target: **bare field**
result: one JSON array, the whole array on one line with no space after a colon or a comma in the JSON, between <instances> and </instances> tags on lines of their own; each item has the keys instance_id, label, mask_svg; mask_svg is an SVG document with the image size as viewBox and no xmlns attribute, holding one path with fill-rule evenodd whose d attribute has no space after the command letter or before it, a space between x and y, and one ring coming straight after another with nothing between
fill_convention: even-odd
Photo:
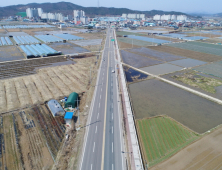
<instances>
[{"instance_id":1,"label":"bare field","mask_svg":"<svg viewBox=\"0 0 222 170\"><path fill-rule=\"evenodd\" d=\"M150 169L153 170L163 170L161 169L167 170L178 169L182 170L186 170L207 169L205 170L214 169L220 169L222 166L222 149L221 145L222 137L222 128L220 125L220 127L211 133L203 137L197 141L188 146L184 149L180 151L176 154L164 162L157 165Z\"/></svg>"},{"instance_id":2,"label":"bare field","mask_svg":"<svg viewBox=\"0 0 222 170\"><path fill-rule=\"evenodd\" d=\"M31 29L22 29L22 31L30 35L35 35L36 33L34 32L43 31L51 31L55 29L51 28L33 28ZM58 30L59 30L59 29L58 28Z\"/></svg>"},{"instance_id":3,"label":"bare field","mask_svg":"<svg viewBox=\"0 0 222 170\"><path fill-rule=\"evenodd\" d=\"M13 46L3 46L5 47L0 47L0 62L6 61L17 60L25 59L25 58L21 52L20 53L19 49Z\"/></svg>"},{"instance_id":4,"label":"bare field","mask_svg":"<svg viewBox=\"0 0 222 170\"><path fill-rule=\"evenodd\" d=\"M147 118L156 116L161 115L167 115L171 117L182 124L198 133L202 134L211 129L221 124L222 124L222 116L221 112L222 106L207 99L201 97L189 92L161 81L154 79L143 81L135 83L129 85L129 89L135 114L135 119Z\"/></svg>"},{"instance_id":5,"label":"bare field","mask_svg":"<svg viewBox=\"0 0 222 170\"><path fill-rule=\"evenodd\" d=\"M166 46L148 46L150 47L146 47L148 48L159 51L164 52L170 53L176 55L184 56L185 57L199 60L207 62L212 62L217 61L222 59L222 57L215 55L208 54L194 51L182 49L174 47Z\"/></svg>"},{"instance_id":6,"label":"bare field","mask_svg":"<svg viewBox=\"0 0 222 170\"><path fill-rule=\"evenodd\" d=\"M62 51L63 54L68 54L81 53L88 52L90 51L86 49L78 46L71 43L67 43L69 42L65 43L54 43L49 45L50 47L58 51Z\"/></svg>"},{"instance_id":7,"label":"bare field","mask_svg":"<svg viewBox=\"0 0 222 170\"><path fill-rule=\"evenodd\" d=\"M220 35L211 34L201 33L202 34L198 33L200 34L196 33L187 33L188 36L202 36L212 38L219 37Z\"/></svg>"},{"instance_id":8,"label":"bare field","mask_svg":"<svg viewBox=\"0 0 222 170\"><path fill-rule=\"evenodd\" d=\"M102 39L104 37L104 33L102 32L99 32L95 33L80 33L76 34L80 37L83 37L85 39Z\"/></svg>"},{"instance_id":9,"label":"bare field","mask_svg":"<svg viewBox=\"0 0 222 170\"><path fill-rule=\"evenodd\" d=\"M96 57L90 57L92 58L80 59L76 59L77 64L71 65L65 65L47 68L39 69L37 74L15 78L3 80L0 81L0 112L12 110L18 108L22 108L27 106L44 102L49 100L53 98L56 99L69 95L70 93L74 91L78 93L84 91L88 88L90 65L92 71L95 71L96 66L95 63Z\"/></svg>"},{"instance_id":10,"label":"bare field","mask_svg":"<svg viewBox=\"0 0 222 170\"><path fill-rule=\"evenodd\" d=\"M127 49L135 47L133 48L138 48L141 46L134 45L127 43L119 41L118 40L118 45L120 49Z\"/></svg>"},{"instance_id":11,"label":"bare field","mask_svg":"<svg viewBox=\"0 0 222 170\"><path fill-rule=\"evenodd\" d=\"M203 40L199 40L200 42L213 43L222 43L222 39L216 38L211 39L213 38L209 39Z\"/></svg>"}]
</instances>

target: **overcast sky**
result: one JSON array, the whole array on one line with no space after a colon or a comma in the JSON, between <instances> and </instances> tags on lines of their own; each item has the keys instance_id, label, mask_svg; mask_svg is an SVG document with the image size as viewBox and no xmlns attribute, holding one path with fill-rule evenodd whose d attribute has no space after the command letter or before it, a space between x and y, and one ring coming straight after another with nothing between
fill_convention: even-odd
<instances>
[{"instance_id":1,"label":"overcast sky","mask_svg":"<svg viewBox=\"0 0 222 170\"><path fill-rule=\"evenodd\" d=\"M197 13L201 12L208 13L222 13L222 0L99 0L99 4L100 6L109 7L115 7L119 8L122 7L131 9L136 10L153 10L153 9L157 10L172 11L187 12L191 13L197 12ZM25 0L20 1L16 0L1 0L1 2L0 6L17 5L19 1L19 3L25 4L33 2L41 3L48 2L61 2L58 0L40 0L36 1ZM86 7L90 7L88 6L94 7L98 6L98 0L66 0L66 2L72 2L72 3Z\"/></svg>"}]
</instances>

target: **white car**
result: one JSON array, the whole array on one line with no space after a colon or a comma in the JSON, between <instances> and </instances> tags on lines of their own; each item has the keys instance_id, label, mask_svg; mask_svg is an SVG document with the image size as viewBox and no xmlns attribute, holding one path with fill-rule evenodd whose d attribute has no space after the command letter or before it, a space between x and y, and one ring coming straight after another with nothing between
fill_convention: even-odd
<instances>
[{"instance_id":1,"label":"white car","mask_svg":"<svg viewBox=\"0 0 222 170\"><path fill-rule=\"evenodd\" d=\"M112 73L115 73L115 70L112 70Z\"/></svg>"}]
</instances>

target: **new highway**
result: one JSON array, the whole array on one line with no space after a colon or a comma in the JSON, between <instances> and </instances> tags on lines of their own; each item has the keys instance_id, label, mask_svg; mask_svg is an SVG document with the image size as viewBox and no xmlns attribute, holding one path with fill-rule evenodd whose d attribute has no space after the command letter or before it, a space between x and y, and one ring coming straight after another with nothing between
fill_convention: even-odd
<instances>
[{"instance_id":1,"label":"new highway","mask_svg":"<svg viewBox=\"0 0 222 170\"><path fill-rule=\"evenodd\" d=\"M107 30L107 35L104 49L102 57L101 64L98 75L97 81L89 115L88 122L83 147L83 151L82 156L80 162L80 170L125 170L125 160L123 150L123 141L122 132L119 109L118 101L117 74L115 68L115 59L114 42L112 41L113 37L113 30L109 28Z\"/></svg>"}]
</instances>

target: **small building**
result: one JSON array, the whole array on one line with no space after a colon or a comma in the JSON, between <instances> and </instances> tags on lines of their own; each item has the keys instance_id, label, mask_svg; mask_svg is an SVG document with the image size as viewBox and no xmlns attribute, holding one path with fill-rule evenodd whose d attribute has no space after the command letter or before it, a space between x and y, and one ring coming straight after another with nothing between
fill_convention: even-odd
<instances>
[{"instance_id":1,"label":"small building","mask_svg":"<svg viewBox=\"0 0 222 170\"><path fill-rule=\"evenodd\" d=\"M65 112L61 105L59 104L57 100L51 99L53 100L48 101L47 105L53 116L61 116L65 115Z\"/></svg>"},{"instance_id":2,"label":"small building","mask_svg":"<svg viewBox=\"0 0 222 170\"><path fill-rule=\"evenodd\" d=\"M66 126L71 127L73 122L72 120L73 116L73 112L66 112L64 119L66 123Z\"/></svg>"},{"instance_id":3,"label":"small building","mask_svg":"<svg viewBox=\"0 0 222 170\"><path fill-rule=\"evenodd\" d=\"M70 94L65 104L65 108L73 108L77 107L78 98L78 94L74 92Z\"/></svg>"}]
</instances>

